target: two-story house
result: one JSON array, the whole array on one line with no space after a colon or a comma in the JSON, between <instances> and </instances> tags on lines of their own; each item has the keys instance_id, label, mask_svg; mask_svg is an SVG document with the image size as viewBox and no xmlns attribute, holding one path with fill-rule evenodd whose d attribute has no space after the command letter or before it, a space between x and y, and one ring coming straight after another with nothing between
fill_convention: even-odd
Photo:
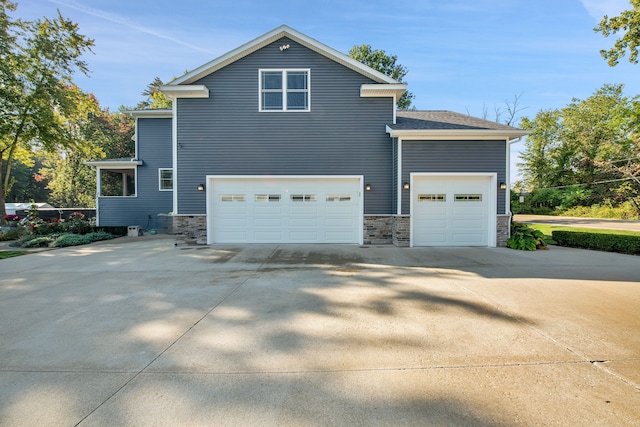
<instances>
[{"instance_id":1,"label":"two-story house","mask_svg":"<svg viewBox=\"0 0 640 427\"><path fill-rule=\"evenodd\" d=\"M396 111L396 100L405 92L406 86L287 26L281 26L178 78L161 89L173 102L173 110L148 110L131 112L136 120L136 158L90 162L98 172L98 225L139 225L144 228L157 228L158 214L170 214L174 231L206 243L306 243L395 244L401 246L504 246L510 223L509 188L510 145L528 132L519 129L447 111Z\"/></svg>"}]
</instances>

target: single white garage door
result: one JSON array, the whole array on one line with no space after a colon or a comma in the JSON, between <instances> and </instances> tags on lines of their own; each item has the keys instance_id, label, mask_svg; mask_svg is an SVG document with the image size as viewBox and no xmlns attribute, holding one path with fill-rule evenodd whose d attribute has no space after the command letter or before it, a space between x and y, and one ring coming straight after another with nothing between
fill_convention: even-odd
<instances>
[{"instance_id":1,"label":"single white garage door","mask_svg":"<svg viewBox=\"0 0 640 427\"><path fill-rule=\"evenodd\" d=\"M360 243L362 234L361 177L209 177L208 186L208 226L210 243Z\"/></svg>"},{"instance_id":2,"label":"single white garage door","mask_svg":"<svg viewBox=\"0 0 640 427\"><path fill-rule=\"evenodd\" d=\"M412 213L413 246L484 246L495 245L490 238L490 232L495 233L495 226L491 220L491 214L495 219L495 209L490 208L496 204L491 188L491 176L413 176L411 209Z\"/></svg>"}]
</instances>

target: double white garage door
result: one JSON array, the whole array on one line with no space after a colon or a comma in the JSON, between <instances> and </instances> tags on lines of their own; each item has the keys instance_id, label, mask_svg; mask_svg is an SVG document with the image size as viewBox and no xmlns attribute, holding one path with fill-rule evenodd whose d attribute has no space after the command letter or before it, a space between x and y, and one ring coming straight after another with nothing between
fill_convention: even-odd
<instances>
[{"instance_id":1,"label":"double white garage door","mask_svg":"<svg viewBox=\"0 0 640 427\"><path fill-rule=\"evenodd\" d=\"M362 238L363 219L361 191L362 187L362 177L208 177L208 225L209 243L360 243Z\"/></svg>"}]
</instances>

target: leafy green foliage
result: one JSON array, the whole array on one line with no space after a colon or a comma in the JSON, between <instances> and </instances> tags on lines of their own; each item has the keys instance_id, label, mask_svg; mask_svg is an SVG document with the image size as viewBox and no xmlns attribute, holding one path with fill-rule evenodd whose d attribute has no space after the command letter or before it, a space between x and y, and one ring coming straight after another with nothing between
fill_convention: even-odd
<instances>
[{"instance_id":1,"label":"leafy green foliage","mask_svg":"<svg viewBox=\"0 0 640 427\"><path fill-rule=\"evenodd\" d=\"M172 101L164 95L164 94L160 89L164 84L159 77L156 77L141 94L147 98L136 105L136 109L164 109L172 107Z\"/></svg>"},{"instance_id":2,"label":"leafy green foliage","mask_svg":"<svg viewBox=\"0 0 640 427\"><path fill-rule=\"evenodd\" d=\"M614 47L608 50L601 50L600 53L610 66L614 66L618 64L620 59L629 53L629 62L638 64L638 48L640 45L640 0L630 0L633 9L623 11L619 16L612 17L604 16L598 27L594 28L594 31L599 32L605 37L615 34L619 32L624 32L621 38L617 39L614 44Z\"/></svg>"},{"instance_id":3,"label":"leafy green foliage","mask_svg":"<svg viewBox=\"0 0 640 427\"><path fill-rule=\"evenodd\" d=\"M0 241L6 241L17 240L20 236L20 232L17 228L14 228L10 229L5 229L4 231L0 232Z\"/></svg>"},{"instance_id":4,"label":"leafy green foliage","mask_svg":"<svg viewBox=\"0 0 640 427\"><path fill-rule=\"evenodd\" d=\"M527 250L531 251L539 249L546 249L547 245L544 239L544 234L540 231L532 228L525 224L517 223L513 222L511 226L511 236L507 241L507 246L512 249L521 250Z\"/></svg>"},{"instance_id":5,"label":"leafy green foliage","mask_svg":"<svg viewBox=\"0 0 640 427\"><path fill-rule=\"evenodd\" d=\"M54 240L53 236L41 236L37 237L24 241L20 246L23 248L30 248L49 247Z\"/></svg>"},{"instance_id":6,"label":"leafy green foliage","mask_svg":"<svg viewBox=\"0 0 640 427\"><path fill-rule=\"evenodd\" d=\"M349 52L350 57L388 76L401 83L406 83L402 80L408 72L407 68L400 64L397 64L397 55L389 55L383 50L373 50L370 45L361 45L359 46L353 46ZM397 102L397 107L402 110L406 110L410 109L414 95L407 90Z\"/></svg>"},{"instance_id":7,"label":"leafy green foliage","mask_svg":"<svg viewBox=\"0 0 640 427\"><path fill-rule=\"evenodd\" d=\"M521 188L540 200L532 200L533 206L565 209L576 206L586 206L603 203L607 200L619 203L634 199L640 206L640 151L638 137L640 133L640 96L632 99L623 96L623 85L605 85L586 100L573 99L572 103L560 110L540 111L533 120L524 117L520 125L531 132L525 143L525 150L521 154L522 161L519 165L524 178Z\"/></svg>"},{"instance_id":8,"label":"leafy green foliage","mask_svg":"<svg viewBox=\"0 0 640 427\"><path fill-rule=\"evenodd\" d=\"M87 235L67 234L63 234L56 238L50 245L52 248L61 247L76 246L91 243L91 239Z\"/></svg>"},{"instance_id":9,"label":"leafy green foliage","mask_svg":"<svg viewBox=\"0 0 640 427\"><path fill-rule=\"evenodd\" d=\"M16 5L6 0L0 0L0 45L2 56L0 63L0 136L0 216L5 214L5 194L10 181L12 160L36 146L49 152L61 147L73 147L78 142L74 135L76 128L70 125L72 118L82 117L86 95L72 84L72 76L77 71L87 74L89 69L82 57L94 44L92 40L80 34L77 25L59 14L55 19L43 18L32 22L11 18L10 13L16 10Z\"/></svg>"},{"instance_id":10,"label":"leafy green foliage","mask_svg":"<svg viewBox=\"0 0 640 427\"><path fill-rule=\"evenodd\" d=\"M584 232L558 230L552 232L552 236L558 245L572 247L612 252L640 255L640 236Z\"/></svg>"}]
</instances>

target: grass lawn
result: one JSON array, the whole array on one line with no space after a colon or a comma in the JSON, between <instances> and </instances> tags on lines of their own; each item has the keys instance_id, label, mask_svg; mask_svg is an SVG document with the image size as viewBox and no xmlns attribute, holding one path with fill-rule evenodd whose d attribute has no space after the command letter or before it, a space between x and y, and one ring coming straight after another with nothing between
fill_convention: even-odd
<instances>
[{"instance_id":1,"label":"grass lawn","mask_svg":"<svg viewBox=\"0 0 640 427\"><path fill-rule=\"evenodd\" d=\"M530 224L526 224L535 229L542 231L545 236L545 241L550 244L555 244L551 237L553 231L560 230L564 230L580 232L585 232L607 234L640 236L640 232L627 230L606 229L588 228L580 227L560 226L548 224L543 224L534 223Z\"/></svg>"},{"instance_id":2,"label":"grass lawn","mask_svg":"<svg viewBox=\"0 0 640 427\"><path fill-rule=\"evenodd\" d=\"M14 257L27 254L29 252L25 251L0 251L0 259L2 259Z\"/></svg>"}]
</instances>

